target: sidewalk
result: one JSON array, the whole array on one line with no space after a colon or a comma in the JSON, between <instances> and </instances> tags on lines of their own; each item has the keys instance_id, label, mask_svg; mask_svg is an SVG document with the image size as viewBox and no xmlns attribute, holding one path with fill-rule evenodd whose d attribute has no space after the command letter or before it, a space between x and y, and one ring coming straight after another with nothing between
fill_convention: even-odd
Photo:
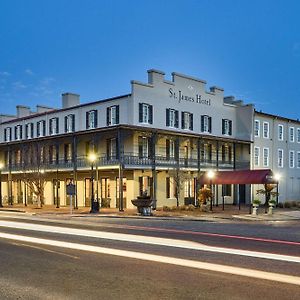
<instances>
[{"instance_id":1,"label":"sidewalk","mask_svg":"<svg viewBox=\"0 0 300 300\"><path fill-rule=\"evenodd\" d=\"M166 212L166 211L159 210L153 211L153 216L149 217L139 215L136 209L126 209L122 212L115 208L101 208L99 214L90 214L90 208L86 207L83 208L73 209L71 215L70 207L63 207L57 208L53 206L46 205L41 208L37 208L36 206L32 205L25 206L21 204L16 204L12 206L4 206L0 211L9 212L21 213L39 216L40 217L62 218L85 217L89 218L102 217L126 218L151 219L164 219L171 220L169 219L196 221L225 221L223 220L233 221L300 221L300 209L283 209L279 208L274 210L274 215L269 215L264 213L264 208L259 208L259 215L253 215L249 214L249 206L242 206L240 211L237 206L229 205L225 206L225 210L222 210L222 206L214 207L212 212L200 212L197 208L193 211L185 211L179 210Z\"/></svg>"}]
</instances>

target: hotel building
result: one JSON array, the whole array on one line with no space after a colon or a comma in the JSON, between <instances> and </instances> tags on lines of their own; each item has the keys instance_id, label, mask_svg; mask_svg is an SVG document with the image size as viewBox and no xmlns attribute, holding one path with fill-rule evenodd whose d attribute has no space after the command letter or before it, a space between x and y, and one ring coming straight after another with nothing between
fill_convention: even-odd
<instances>
[{"instance_id":1,"label":"hotel building","mask_svg":"<svg viewBox=\"0 0 300 300\"><path fill-rule=\"evenodd\" d=\"M44 203L60 206L69 205L70 199L66 192L67 185L71 182L76 185L75 207L90 206L92 193L91 177L94 177L94 196L104 206L124 208L132 208L131 200L146 192L155 200L155 207L176 205L174 173L179 172L185 179L180 190L180 204L195 202L199 182L197 178L207 170L250 170L250 168L279 168L277 161L279 149L283 150L285 162L282 168L286 171L291 159L287 160L287 156L294 152L294 168L287 171L286 175L292 177L295 186L299 179L296 174L298 166L298 153L296 148L288 148L300 142L300 127L286 119L255 112L253 105L237 101L232 97L224 97L224 90L215 86L207 90L206 81L172 72L172 81L166 80L162 71L148 70L148 83L131 81L131 93L117 97L81 104L79 95L68 93L62 95L62 108L56 109L40 106L33 112L27 106L17 106L17 116L0 115L0 159L3 163L1 182L3 203L32 203L36 201L35 196L24 180L35 172L39 172L45 181ZM251 203L251 187L245 184L231 185L215 186L215 203L220 203L225 195L227 203ZM291 139L291 128L294 128L294 142L273 141L272 137L280 124L284 127L284 141ZM93 165L88 159L90 153L95 153L97 158ZM265 122L268 122L268 138L264 138ZM295 188L292 196L296 198L300 191ZM280 200L284 200L284 193Z\"/></svg>"}]
</instances>

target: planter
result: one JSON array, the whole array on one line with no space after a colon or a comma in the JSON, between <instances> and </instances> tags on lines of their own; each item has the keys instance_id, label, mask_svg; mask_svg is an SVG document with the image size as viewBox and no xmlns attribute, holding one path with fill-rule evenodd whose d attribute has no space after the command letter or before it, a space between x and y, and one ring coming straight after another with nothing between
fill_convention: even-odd
<instances>
[{"instance_id":1,"label":"planter","mask_svg":"<svg viewBox=\"0 0 300 300\"><path fill-rule=\"evenodd\" d=\"M131 200L132 204L137 207L138 213L139 213L144 216L152 216L151 207L153 203L153 199L150 199L150 196L143 197L139 196L138 195L137 199Z\"/></svg>"},{"instance_id":2,"label":"planter","mask_svg":"<svg viewBox=\"0 0 300 300\"><path fill-rule=\"evenodd\" d=\"M275 205L274 203L269 203L268 214L271 215L273 214L273 212Z\"/></svg>"},{"instance_id":3,"label":"planter","mask_svg":"<svg viewBox=\"0 0 300 300\"><path fill-rule=\"evenodd\" d=\"M259 204L253 204L253 208L252 213L254 215L258 215L258 210Z\"/></svg>"}]
</instances>

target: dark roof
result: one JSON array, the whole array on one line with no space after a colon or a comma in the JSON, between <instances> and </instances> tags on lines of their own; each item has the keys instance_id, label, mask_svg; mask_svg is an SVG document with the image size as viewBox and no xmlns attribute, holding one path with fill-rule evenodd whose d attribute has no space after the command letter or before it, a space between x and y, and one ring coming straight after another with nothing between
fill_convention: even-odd
<instances>
[{"instance_id":1,"label":"dark roof","mask_svg":"<svg viewBox=\"0 0 300 300\"><path fill-rule=\"evenodd\" d=\"M255 110L255 113L261 115L267 116L272 118L281 120L285 121L299 123L300 125L300 123L299 119L293 119L277 115L267 113L260 111Z\"/></svg>"}]
</instances>

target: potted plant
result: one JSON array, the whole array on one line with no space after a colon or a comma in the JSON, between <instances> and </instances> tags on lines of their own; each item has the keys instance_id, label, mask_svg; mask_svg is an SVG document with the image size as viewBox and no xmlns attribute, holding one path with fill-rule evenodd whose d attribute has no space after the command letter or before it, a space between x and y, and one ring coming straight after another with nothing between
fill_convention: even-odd
<instances>
[{"instance_id":1,"label":"potted plant","mask_svg":"<svg viewBox=\"0 0 300 300\"><path fill-rule=\"evenodd\" d=\"M206 187L201 188L198 193L198 199L200 207L201 210L207 211L207 205L208 207L213 196L211 189L205 186Z\"/></svg>"},{"instance_id":2,"label":"potted plant","mask_svg":"<svg viewBox=\"0 0 300 300\"><path fill-rule=\"evenodd\" d=\"M268 214L271 215L273 214L273 210L276 205L276 201L274 199L270 199L272 200L269 200L269 203Z\"/></svg>"},{"instance_id":3,"label":"potted plant","mask_svg":"<svg viewBox=\"0 0 300 300\"><path fill-rule=\"evenodd\" d=\"M253 215L257 215L258 213L257 211L259 206L261 202L259 199L254 199L252 203L253 207L253 211L252 212Z\"/></svg>"}]
</instances>

